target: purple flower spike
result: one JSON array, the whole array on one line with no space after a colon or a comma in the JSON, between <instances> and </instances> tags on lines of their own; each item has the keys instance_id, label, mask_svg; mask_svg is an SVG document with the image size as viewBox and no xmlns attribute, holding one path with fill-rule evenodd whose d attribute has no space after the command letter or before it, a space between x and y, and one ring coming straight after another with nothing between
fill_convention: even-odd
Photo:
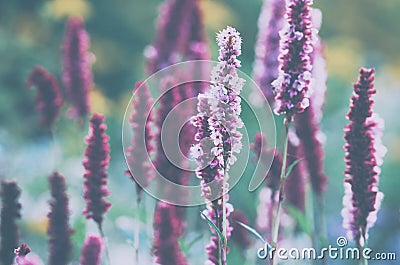
<instances>
[{"instance_id":1,"label":"purple flower spike","mask_svg":"<svg viewBox=\"0 0 400 265\"><path fill-rule=\"evenodd\" d=\"M184 48L183 56L185 60L210 60L210 53L204 28L202 11L200 7L200 0L195 0L193 1L189 1L193 3L193 7L190 20L190 25L189 38L187 44ZM183 100L189 99L195 97L206 89L209 84L206 82L191 82L191 87L187 87L185 90L187 91L186 96L184 96ZM203 66L198 64L194 64L192 69L186 72L194 77L195 80L199 76L204 77L204 81L209 74L207 69ZM192 132L186 133L187 134L182 133L183 137L184 135L190 136ZM190 146L192 143L193 137L190 139ZM195 105L190 107L194 109ZM189 127L193 128L190 124Z\"/></svg>"},{"instance_id":2,"label":"purple flower spike","mask_svg":"<svg viewBox=\"0 0 400 265\"><path fill-rule=\"evenodd\" d=\"M312 59L313 59L313 67L312 74L313 78L310 87L311 91L310 102L310 108L312 108L313 115L316 123L318 124L321 120L323 115L323 109L325 102L327 87L327 78L326 61L324 57L324 46L321 40L318 40L314 47L314 51ZM313 9L315 14L317 9Z\"/></svg>"},{"instance_id":3,"label":"purple flower spike","mask_svg":"<svg viewBox=\"0 0 400 265\"><path fill-rule=\"evenodd\" d=\"M80 265L100 265L101 263L102 248L103 244L101 238L97 236L89 236L86 240L84 245L82 251L80 259Z\"/></svg>"},{"instance_id":4,"label":"purple flower spike","mask_svg":"<svg viewBox=\"0 0 400 265\"><path fill-rule=\"evenodd\" d=\"M283 20L285 12L285 0L264 0L263 7L258 22L258 37L255 50L256 58L254 65L254 71L253 75L256 82L261 89L269 103L272 104L275 98L273 91L272 82L278 78L278 71L279 63L278 59L279 53L279 43L280 37L279 32L283 26Z\"/></svg>"},{"instance_id":5,"label":"purple flower spike","mask_svg":"<svg viewBox=\"0 0 400 265\"><path fill-rule=\"evenodd\" d=\"M102 222L105 214L111 206L111 203L104 200L104 197L109 196L109 192L107 188L107 170L109 163L110 156L109 155L110 152L108 142L109 138L106 134L106 125L104 124L105 118L99 114L94 114L90 121L89 136L85 139L88 144L85 153L85 159L83 163L85 169L84 180L84 197L86 201L86 207L83 212L87 219L93 219L97 224L102 233Z\"/></svg>"},{"instance_id":6,"label":"purple flower spike","mask_svg":"<svg viewBox=\"0 0 400 265\"><path fill-rule=\"evenodd\" d=\"M311 79L311 69L312 71L311 55L313 51L313 44L316 38L315 29L312 28L310 9L309 5L313 0L291 0L288 4L286 14L287 21L281 32L280 52L279 59L280 64L279 69L279 76L272 84L278 93L275 98L276 102L276 106L275 111L278 115L285 114L288 121L290 121L295 113L304 111L309 106L308 91Z\"/></svg>"},{"instance_id":7,"label":"purple flower spike","mask_svg":"<svg viewBox=\"0 0 400 265\"><path fill-rule=\"evenodd\" d=\"M313 191L320 196L325 191L327 182L327 177L324 171L324 166L323 162L324 158L323 145L324 136L320 129L319 123L322 117L322 110L325 98L327 77L325 60L323 56L323 44L319 39L315 44L314 50L312 54L313 67L312 72L312 81L310 85L310 106L304 112L296 114L295 121L296 133L300 140L300 146L305 159L304 161L307 169ZM313 14L314 24L319 27L318 21L322 18L318 9L313 9Z\"/></svg>"},{"instance_id":8,"label":"purple flower spike","mask_svg":"<svg viewBox=\"0 0 400 265\"><path fill-rule=\"evenodd\" d=\"M270 157L273 153L273 161L270 168L267 173L266 179L267 187L271 188L275 192L279 191L280 184L280 177L282 165L282 158L277 149L268 149L267 146L265 136L261 133L257 133L254 137L254 141L251 145L251 148L255 154L255 163L263 157Z\"/></svg>"},{"instance_id":9,"label":"purple flower spike","mask_svg":"<svg viewBox=\"0 0 400 265\"><path fill-rule=\"evenodd\" d=\"M18 201L21 192L16 182L9 182L3 181L1 184L1 194L2 201L0 231L1 242L0 253L0 260L2 265L9 265L13 264L14 256L14 249L18 248L19 242L19 232L17 224L17 220L21 218L20 209L21 211L21 205Z\"/></svg>"},{"instance_id":10,"label":"purple flower spike","mask_svg":"<svg viewBox=\"0 0 400 265\"><path fill-rule=\"evenodd\" d=\"M166 67L179 62L182 52L186 48L190 32L193 4L194 5L196 1L179 0L167 0L160 8L160 14L157 29L157 37L153 46L148 46L145 52L148 59L148 71L150 75Z\"/></svg>"},{"instance_id":11,"label":"purple flower spike","mask_svg":"<svg viewBox=\"0 0 400 265\"><path fill-rule=\"evenodd\" d=\"M175 152L172 154L167 154L166 150L172 150L175 148L176 140L176 128L165 122L169 114L174 113L177 124L184 124L183 119L185 118L185 110L180 108L179 104L187 96L186 92L190 92L187 88L187 84L183 84L178 80L171 76L166 76L161 81L161 90L163 94L159 101L159 106L156 113L156 117L154 123L156 128L163 128L163 131L159 130L154 134L156 154L154 160L154 165L158 173L171 182L181 185L188 185L189 177L190 172L176 165L184 166L185 161L180 154L180 152ZM188 155L190 148L192 142L189 141L188 137L193 134L193 127L184 126L180 132L179 147L183 155ZM182 226L186 226L184 216L186 207L172 206L171 207L176 209L176 213ZM172 197L177 194L175 189L165 189L162 185L158 191ZM184 203L186 196L180 196L179 200ZM177 83L182 85L176 86Z\"/></svg>"},{"instance_id":12,"label":"purple flower spike","mask_svg":"<svg viewBox=\"0 0 400 265\"><path fill-rule=\"evenodd\" d=\"M305 162L310 179L311 185L314 192L321 194L325 191L327 182L327 177L324 171L324 167L323 163L324 155L322 144L322 133L320 132L318 124L314 122L315 120L312 106L301 114L296 116L296 130L297 134L301 141L301 148L305 158Z\"/></svg>"},{"instance_id":13,"label":"purple flower spike","mask_svg":"<svg viewBox=\"0 0 400 265\"><path fill-rule=\"evenodd\" d=\"M164 4L161 6L155 43L151 46L147 47L145 54L147 58L147 72L151 74L180 61L184 58L191 60L203 60L208 59L208 48L205 42L205 35L201 11L199 5L199 1L173 0L166 0ZM172 163L171 160L181 165L185 161L179 157L167 158L162 143L167 151L169 149L164 144L174 144L176 132L168 133L168 128L165 133L167 137L163 143L161 141L161 133L155 133L155 146L156 150L155 165L158 172L172 182L182 185L187 185L189 172L181 169ZM195 96L203 89L204 85L197 82L192 83L189 88L185 85L173 88L167 92L165 91L170 88L168 84L171 80L166 79L161 82L162 92L166 92L160 100L160 106L156 114L155 124L157 128L161 128L167 115L172 111L177 104ZM180 150L183 155L187 155L192 142L190 136L194 134L194 130L192 126L185 125L182 129L179 140L179 144ZM185 226L184 211L184 207L176 207L171 206L175 211L181 226ZM161 187L160 192L171 194L175 194L174 190L168 190ZM190 73L202 73L204 70L199 67L199 69L190 69ZM177 120L177 124L184 124L182 120L185 115L178 115ZM186 108L195 108L192 105ZM180 196L185 200L185 196ZM183 234L177 234L178 237Z\"/></svg>"},{"instance_id":14,"label":"purple flower spike","mask_svg":"<svg viewBox=\"0 0 400 265\"><path fill-rule=\"evenodd\" d=\"M345 158L347 170L344 172L347 177L345 180L345 195L343 199L344 209L342 210L343 222L343 226L348 232L348 237L354 239L359 246L364 246L365 241L368 237L368 230L374 225L383 195L378 189L378 176L379 172L378 163L382 157L382 153L376 151L383 149L378 147L380 140L381 133L377 126L381 123L374 120L372 107L373 103L371 96L376 93L373 85L375 69L369 69L361 68L358 82L354 84L354 92L351 99L350 110L347 115L350 122L344 129L346 143L344 147L346 154Z\"/></svg>"},{"instance_id":15,"label":"purple flower spike","mask_svg":"<svg viewBox=\"0 0 400 265\"><path fill-rule=\"evenodd\" d=\"M181 224L176 215L176 210L173 206L163 202L158 202L155 210L154 221L154 236L153 251L155 258L155 263L162 265L186 265L188 264L183 254L180 249L178 238L182 233L180 224Z\"/></svg>"},{"instance_id":16,"label":"purple flower spike","mask_svg":"<svg viewBox=\"0 0 400 265\"><path fill-rule=\"evenodd\" d=\"M132 101L133 112L130 121L133 133L132 143L127 150L126 155L127 162L129 166L129 171L126 173L136 182L138 202L143 192L142 187L147 187L152 179L154 178L154 172L149 158L154 152L154 137L151 128L154 122L153 118L150 114L151 108L153 105L153 100L150 95L147 85L140 82L138 82L135 87L134 94L135 95Z\"/></svg>"},{"instance_id":17,"label":"purple flower spike","mask_svg":"<svg viewBox=\"0 0 400 265\"><path fill-rule=\"evenodd\" d=\"M188 42L186 46L185 56L187 60L205 60L209 59L209 51L208 46L206 40L206 35L204 30L203 19L203 15L200 9L199 5L200 1L198 0L193 0L193 7L190 20L190 26Z\"/></svg>"},{"instance_id":18,"label":"purple flower spike","mask_svg":"<svg viewBox=\"0 0 400 265\"><path fill-rule=\"evenodd\" d=\"M240 62L237 58L241 53L241 38L239 33L233 27L228 27L217 35L217 40L220 50L219 62L212 72L210 90L203 94L199 94L198 99L198 115L192 118L192 123L198 129L195 138L196 143L192 148L192 154L199 166L197 173L198 177L202 180L203 190L203 195L208 201L213 197L208 184L214 180L218 182L222 182L224 175L224 170L229 170L230 165L234 163L236 159L234 153L239 153L241 148L241 134L237 129L242 127L243 123L239 116L241 112L240 99L239 94L244 84L244 80L237 76L236 68L240 67Z\"/></svg>"},{"instance_id":19,"label":"purple flower spike","mask_svg":"<svg viewBox=\"0 0 400 265\"><path fill-rule=\"evenodd\" d=\"M53 127L52 126L59 116L59 113L63 103L62 100L61 94L56 78L52 75L45 69L39 66L35 66L32 72L28 78L26 83L29 88L33 86L37 88L36 103L36 110L40 113L41 117L40 124L47 128Z\"/></svg>"},{"instance_id":20,"label":"purple flower spike","mask_svg":"<svg viewBox=\"0 0 400 265\"><path fill-rule=\"evenodd\" d=\"M194 139L196 143L191 147L191 152L197 163L196 175L201 180L202 190L202 196L206 199L207 207L205 213L214 223L218 228L226 234L226 240L230 237L231 228L227 219L226 226L223 225L223 215L228 218L234 207L226 201L230 200L226 192L229 187L227 180L230 167L236 160L235 153L239 153L242 147L241 139L243 135L237 130L244 125L240 117L241 109L239 94L244 84L245 80L239 77L236 71L240 66L240 62L237 58L241 53L241 44L242 40L239 33L233 27L228 27L217 34L217 41L219 48L219 62L213 69L211 75L211 84L209 89L206 93L198 95L197 115L192 118L192 123L197 129ZM209 264L218 264L220 251L217 237L215 232L206 248ZM221 263L226 264L224 252ZM224 205L225 201L225 215L223 210Z\"/></svg>"},{"instance_id":21,"label":"purple flower spike","mask_svg":"<svg viewBox=\"0 0 400 265\"><path fill-rule=\"evenodd\" d=\"M92 86L91 57L89 50L90 42L88 33L85 31L83 21L78 18L72 18L67 22L66 31L63 44L63 80L67 96L73 107L70 114L74 117L83 118L90 112L89 93Z\"/></svg>"},{"instance_id":22,"label":"purple flower spike","mask_svg":"<svg viewBox=\"0 0 400 265\"><path fill-rule=\"evenodd\" d=\"M50 191L52 199L50 202L50 213L48 214L49 222L47 233L49 241L49 252L48 265L68 265L72 257L72 248L71 235L73 232L69 225L69 218L70 214L69 209L69 200L66 191L66 187L65 178L56 172L49 177L50 187Z\"/></svg>"},{"instance_id":23,"label":"purple flower spike","mask_svg":"<svg viewBox=\"0 0 400 265\"><path fill-rule=\"evenodd\" d=\"M171 152L167 155L166 150L173 150L176 146L176 128L165 122L169 114L173 113L175 119L177 124L184 124L185 112L179 106L185 96L186 85L175 79L177 77L167 76L161 80L161 90L163 94L159 101L159 106L156 113L155 124L156 128L163 128L163 130L158 130L155 134L155 141L156 155L154 161L155 168L163 177L172 182L181 185L188 185L189 177L189 172L176 165L184 166L185 161L179 152ZM187 138L188 136L183 135L179 140L179 147L182 154L187 155L191 145ZM168 196L175 196L175 189L166 189L161 186L160 191ZM194 134L187 129L194 129L190 127L184 126L184 130L179 133L187 133L190 135ZM178 212L182 212L178 216L183 217L184 211L184 207L176 207ZM182 196L180 199L183 203L186 196ZM184 218L180 218L183 226L184 224ZM177 86L174 84L182 84Z\"/></svg>"}]
</instances>

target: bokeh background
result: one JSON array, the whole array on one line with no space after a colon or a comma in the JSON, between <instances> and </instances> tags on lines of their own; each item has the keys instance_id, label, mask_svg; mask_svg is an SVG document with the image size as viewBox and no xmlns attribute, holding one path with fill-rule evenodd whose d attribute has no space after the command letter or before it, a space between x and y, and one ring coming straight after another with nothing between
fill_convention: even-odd
<instances>
[{"instance_id":1,"label":"bokeh background","mask_svg":"<svg viewBox=\"0 0 400 265\"><path fill-rule=\"evenodd\" d=\"M95 86L91 93L92 111L106 114L111 143L110 190L113 207L107 215L106 228L110 238L111 254L114 264L134 264L131 242L135 215L141 223L141 254L143 262L149 259L152 237L151 217L154 200L148 196L145 200L146 210L136 211L134 186L124 174L125 166L121 141L121 131L124 112L130 98L135 82L146 78L144 68L145 64L144 49L154 38L160 0L51 0L0 0L0 177L17 180L22 188L23 215L21 236L42 258L46 260L46 218L49 198L47 176L57 168L68 180L72 214L71 222L76 231L74 237L77 258L85 234L96 230L80 215L83 208L82 189L82 161L85 145L83 139L88 131L80 129L75 122L64 115L59 122L52 137L40 129L34 103L35 91L25 88L25 81L34 65L40 64L57 76L61 76L61 46L66 18L79 15L85 19L87 29L91 37L91 49L96 59L93 67ZM370 247L377 251L396 252L400 260L400 121L398 117L400 112L400 17L398 13L400 2L396 0L334 0L315 0L315 6L322 10L323 22L320 34L325 43L325 53L328 65L328 89L322 128L326 136L325 153L326 167L329 183L325 199L328 240L333 244L338 236L345 235L341 222L344 171L343 128L347 122L345 117L352 91L352 83L356 81L359 66L376 67L376 82L375 111L386 120L383 142L388 149L382 169L380 187L385 196L375 227L371 230ZM241 32L243 39L242 71L251 76L253 66L258 17L262 0L201 0L212 56L215 60L217 50L214 40L215 32L231 24ZM188 217L188 232L182 244L192 264L202 264L204 257L202 248L208 237L207 225L200 219L197 208L190 210ZM231 197L234 205L246 213L253 226L256 218L257 196L247 192L247 182L240 182L233 190ZM230 264L254 264L255 253L254 248L248 252L249 260L245 263L234 245L229 258ZM370 264L390 264L376 261Z\"/></svg>"}]
</instances>

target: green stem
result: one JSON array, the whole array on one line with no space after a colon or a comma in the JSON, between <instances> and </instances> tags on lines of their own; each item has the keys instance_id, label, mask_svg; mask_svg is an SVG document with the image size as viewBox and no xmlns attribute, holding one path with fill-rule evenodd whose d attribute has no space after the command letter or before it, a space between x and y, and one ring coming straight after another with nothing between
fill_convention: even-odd
<instances>
[{"instance_id":1,"label":"green stem","mask_svg":"<svg viewBox=\"0 0 400 265\"><path fill-rule=\"evenodd\" d=\"M218 239L218 249L219 265L223 265L223 259L222 252L223 244L221 240L218 236L219 235L215 235ZM216 217L216 222L215 222L217 227L218 227L219 221L220 215L219 217L218 208L218 203L213 203L214 213Z\"/></svg>"},{"instance_id":2,"label":"green stem","mask_svg":"<svg viewBox=\"0 0 400 265\"><path fill-rule=\"evenodd\" d=\"M226 166L224 169L224 174L222 192L222 212L223 210L222 217L222 224L223 242L223 248L222 253L224 256L224 260L226 260L225 254L226 256L227 242L227 229L226 224L227 224L226 205L226 200L225 196L227 181L226 170Z\"/></svg>"},{"instance_id":3,"label":"green stem","mask_svg":"<svg viewBox=\"0 0 400 265\"><path fill-rule=\"evenodd\" d=\"M274 220L274 215L275 217L274 210L276 209L276 205L277 201L274 199L276 198L275 193L279 191L273 191L271 197L270 196L271 203L268 215L268 219L270 220L268 226L268 230L269 228L270 233L268 236L268 242L272 242L272 237L273 225L274 225L272 220Z\"/></svg>"},{"instance_id":4,"label":"green stem","mask_svg":"<svg viewBox=\"0 0 400 265\"><path fill-rule=\"evenodd\" d=\"M366 230L364 229L362 229L362 234L360 238L357 243L357 246L359 250L360 254L360 265L368 265L368 260L364 258L363 254L362 256L363 250L367 247ZM362 245L360 241L362 238L364 242L364 244Z\"/></svg>"},{"instance_id":5,"label":"green stem","mask_svg":"<svg viewBox=\"0 0 400 265\"><path fill-rule=\"evenodd\" d=\"M318 194L315 192L312 193L313 209L313 221L314 227L313 244L314 248L318 251L322 248L322 238L324 234L323 229L324 225L323 216L323 200L321 194ZM315 264L319 265L323 265L327 263L325 259L321 260L315 260Z\"/></svg>"},{"instance_id":6,"label":"green stem","mask_svg":"<svg viewBox=\"0 0 400 265\"><path fill-rule=\"evenodd\" d=\"M135 221L134 234L134 240L135 258L136 264L139 264L139 234L140 230L139 223L139 213L141 198L139 195L137 196L136 205Z\"/></svg>"},{"instance_id":7,"label":"green stem","mask_svg":"<svg viewBox=\"0 0 400 265\"><path fill-rule=\"evenodd\" d=\"M277 248L277 246L279 230L281 214L282 209L283 199L284 184L286 177L286 169L287 159L288 147L289 137L288 135L290 123L289 119L284 122L285 126L285 137L284 144L283 157L283 161L281 170L280 181L279 198L277 211L275 217L275 219L273 223L272 236L272 246L273 248ZM274 265L275 250L274 253L272 257L271 258L271 265Z\"/></svg>"},{"instance_id":8,"label":"green stem","mask_svg":"<svg viewBox=\"0 0 400 265\"><path fill-rule=\"evenodd\" d=\"M108 243L107 238L106 238L101 225L99 225L98 228L99 228L100 234L102 238L104 245L106 260L105 264L111 265L111 259L110 259Z\"/></svg>"},{"instance_id":9,"label":"green stem","mask_svg":"<svg viewBox=\"0 0 400 265\"><path fill-rule=\"evenodd\" d=\"M363 265L368 265L368 260L364 258L362 258L363 262Z\"/></svg>"}]
</instances>

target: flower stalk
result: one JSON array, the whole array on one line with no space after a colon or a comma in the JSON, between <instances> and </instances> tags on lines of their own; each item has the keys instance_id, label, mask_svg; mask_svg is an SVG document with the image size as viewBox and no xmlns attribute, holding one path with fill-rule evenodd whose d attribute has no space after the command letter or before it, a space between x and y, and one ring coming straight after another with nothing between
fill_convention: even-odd
<instances>
[{"instance_id":1,"label":"flower stalk","mask_svg":"<svg viewBox=\"0 0 400 265\"><path fill-rule=\"evenodd\" d=\"M280 42L279 67L279 72L278 77L272 84L276 91L275 102L275 113L279 115L284 114L285 137L282 157L283 161L280 179L279 200L274 221L272 235L272 246L276 248L278 238L280 219L282 209L284 185L287 175L286 170L289 140L289 128L294 119L295 114L304 112L308 108L310 103L309 98L309 88L311 80L312 62L311 57L316 36L315 30L312 26L310 5L314 1L310 0L291 0L287 2L284 26L280 33L281 38ZM271 265L275 262L274 255L271 260Z\"/></svg>"},{"instance_id":2,"label":"flower stalk","mask_svg":"<svg viewBox=\"0 0 400 265\"><path fill-rule=\"evenodd\" d=\"M282 157L282 165L280 177L280 184L278 200L278 204L272 227L272 247L276 248L278 243L278 238L280 223L282 209L284 193L284 184L287 176L286 173L286 168L288 151L289 139L289 133L290 121L287 121L284 123L285 127L285 134L284 147ZM275 259L275 255L271 257L271 265L273 265Z\"/></svg>"},{"instance_id":3,"label":"flower stalk","mask_svg":"<svg viewBox=\"0 0 400 265\"><path fill-rule=\"evenodd\" d=\"M233 206L227 202L229 198L228 191L228 171L236 160L234 153L239 153L241 149L241 140L242 134L237 130L244 125L240 118L241 108L239 94L244 84L244 80L238 76L236 69L240 67L240 62L237 58L241 53L241 36L233 27L228 27L217 34L217 40L219 47L219 63L212 69L210 89L206 93L198 95L198 114L192 118L192 124L198 129L194 139L196 143L191 147L191 152L197 163L196 175L201 179L202 195L207 201L207 209L204 213L214 224L223 235L219 239L214 231L210 244L206 248L210 264L226 264L227 242L232 229L229 225L228 217L233 210Z\"/></svg>"}]
</instances>

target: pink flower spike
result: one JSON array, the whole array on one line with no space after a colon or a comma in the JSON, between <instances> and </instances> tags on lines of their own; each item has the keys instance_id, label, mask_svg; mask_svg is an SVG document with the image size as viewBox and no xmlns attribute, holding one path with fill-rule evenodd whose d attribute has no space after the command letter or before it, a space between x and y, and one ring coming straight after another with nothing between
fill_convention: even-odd
<instances>
[{"instance_id":1,"label":"pink flower spike","mask_svg":"<svg viewBox=\"0 0 400 265\"><path fill-rule=\"evenodd\" d=\"M148 73L152 74L166 67L179 62L182 54L186 52L188 47L188 42L190 34L195 34L191 29L192 25L190 20L193 19L192 12L193 8L197 1L177 0L166 0L160 7L160 13L157 28L156 40L153 45L146 48L145 54L148 60Z\"/></svg>"},{"instance_id":2,"label":"pink flower spike","mask_svg":"<svg viewBox=\"0 0 400 265\"><path fill-rule=\"evenodd\" d=\"M14 249L18 247L20 234L18 229L17 220L21 218L21 204L19 203L19 199L21 191L16 182L1 181L1 189L0 196L1 194L2 204L0 218L0 236L1 240L0 251L0 260L5 264L12 264L14 257Z\"/></svg>"},{"instance_id":3,"label":"pink flower spike","mask_svg":"<svg viewBox=\"0 0 400 265\"><path fill-rule=\"evenodd\" d=\"M283 26L283 22L285 11L285 0L264 0L264 2L258 22L258 37L255 49L256 58L254 64L254 68L253 77L257 84L261 89L264 95L270 104L274 103L275 97L273 91L272 83L278 76L278 71L279 63L278 59L279 53L279 42L280 38L279 33Z\"/></svg>"},{"instance_id":4,"label":"pink flower spike","mask_svg":"<svg viewBox=\"0 0 400 265\"><path fill-rule=\"evenodd\" d=\"M90 112L89 95L92 85L92 71L91 73L92 56L89 50L90 42L88 34L84 28L84 24L82 20L78 18L71 18L66 25L66 30L63 45L63 81L68 99L72 105L71 114L73 117L77 117L82 120Z\"/></svg>"},{"instance_id":5,"label":"pink flower spike","mask_svg":"<svg viewBox=\"0 0 400 265\"><path fill-rule=\"evenodd\" d=\"M295 113L302 112L309 106L309 100L306 94L310 86L312 65L311 56L316 36L315 29L312 28L311 11L309 5L313 2L309 0L292 0L287 3L286 14L286 22L280 34L281 36L279 62L280 62L278 78L272 84L277 92L275 99L276 103L275 113L279 115L282 114L286 115L287 120L291 120Z\"/></svg>"},{"instance_id":6,"label":"pink flower spike","mask_svg":"<svg viewBox=\"0 0 400 265\"><path fill-rule=\"evenodd\" d=\"M66 191L66 187L65 178L56 172L49 177L50 191L52 199L50 202L50 212L48 215L49 222L47 232L49 243L49 252L48 265L68 265L72 257L72 247L71 235L73 232L69 225L69 218L70 214L69 207L69 200Z\"/></svg>"},{"instance_id":7,"label":"pink flower spike","mask_svg":"<svg viewBox=\"0 0 400 265\"><path fill-rule=\"evenodd\" d=\"M373 104L372 95L376 93L373 83L374 79L374 69L369 69L361 68L358 82L354 84L354 92L351 99L350 108L347 117L350 122L344 129L346 142L344 148L346 152L345 159L346 165L345 178L345 195L343 199L344 209L342 210L343 222L343 227L347 230L349 238L354 239L359 246L363 246L368 237L368 230L374 225L383 195L378 189L379 173L378 161L382 160L382 153L376 151L377 143L381 144L380 138L382 134L382 128L377 129L377 125L381 124L373 113L372 106Z\"/></svg>"},{"instance_id":8,"label":"pink flower spike","mask_svg":"<svg viewBox=\"0 0 400 265\"><path fill-rule=\"evenodd\" d=\"M100 237L96 236L89 236L86 240L82 249L82 251L80 259L80 265L100 265L101 263L101 258L103 245L102 240Z\"/></svg>"},{"instance_id":9,"label":"pink flower spike","mask_svg":"<svg viewBox=\"0 0 400 265\"><path fill-rule=\"evenodd\" d=\"M111 206L111 202L105 201L104 197L110 196L107 186L107 170L110 158L109 137L106 133L105 117L99 114L94 114L90 121L89 135L86 139L87 145L88 143L85 153L85 159L83 163L85 169L84 180L84 197L86 201L86 207L83 212L87 219L93 219L97 224L102 233L102 223L104 218L104 214L108 211Z\"/></svg>"},{"instance_id":10,"label":"pink flower spike","mask_svg":"<svg viewBox=\"0 0 400 265\"><path fill-rule=\"evenodd\" d=\"M181 223L178 219L176 215L176 207L163 202L158 202L155 209L154 218L154 235L153 252L155 259L155 264L170 265L187 265L188 263L186 259L181 251L178 239L182 233L181 229L182 229Z\"/></svg>"},{"instance_id":11,"label":"pink flower spike","mask_svg":"<svg viewBox=\"0 0 400 265\"><path fill-rule=\"evenodd\" d=\"M132 115L129 121L132 129L133 135L131 144L126 151L126 158L129 168L127 175L135 181L137 189L137 194L139 202L143 191L142 188L147 187L154 177L154 170L150 158L155 153L154 140L154 135L151 128L154 122L152 115L150 115L153 104L153 100L150 95L149 90L146 84L138 82L135 87L134 92L134 97L131 102L133 110Z\"/></svg>"},{"instance_id":12,"label":"pink flower spike","mask_svg":"<svg viewBox=\"0 0 400 265\"><path fill-rule=\"evenodd\" d=\"M236 69L240 67L240 62L237 58L241 53L241 46L242 40L238 31L234 28L228 26L217 34L216 40L219 47L219 63L212 69L210 87L204 94L199 94L197 108L198 114L190 119L197 131L194 137L195 142L190 150L198 165L196 172L197 177L201 180L202 190L202 196L206 199L207 205L206 215L226 236L227 240L230 236L231 228L227 219L223 225L223 217L228 218L233 209L232 205L228 203L229 195L223 193L229 188L228 179L230 166L236 162L236 153L240 153L242 146L241 140L242 136L238 129L242 127L243 123L240 117L241 109L241 99L239 95L245 80L239 77ZM214 232L210 242L206 247L209 265L219 263L220 246L217 236ZM223 254L222 264L226 264L225 258L228 248Z\"/></svg>"},{"instance_id":13,"label":"pink flower spike","mask_svg":"<svg viewBox=\"0 0 400 265\"><path fill-rule=\"evenodd\" d=\"M62 99L61 92L58 85L57 80L54 76L50 74L47 70L39 66L35 66L32 72L28 78L26 84L29 87L33 87L33 86L37 88L36 103L36 108L41 116L40 125L50 129L59 116L60 110L63 104Z\"/></svg>"},{"instance_id":14,"label":"pink flower spike","mask_svg":"<svg viewBox=\"0 0 400 265\"><path fill-rule=\"evenodd\" d=\"M187 45L183 48L187 49L184 53L187 60L205 60L209 59L209 51L204 28L203 17L202 11L200 7L200 0L195 0L190 2L194 3L193 4L193 8L190 17L190 27Z\"/></svg>"}]
</instances>

